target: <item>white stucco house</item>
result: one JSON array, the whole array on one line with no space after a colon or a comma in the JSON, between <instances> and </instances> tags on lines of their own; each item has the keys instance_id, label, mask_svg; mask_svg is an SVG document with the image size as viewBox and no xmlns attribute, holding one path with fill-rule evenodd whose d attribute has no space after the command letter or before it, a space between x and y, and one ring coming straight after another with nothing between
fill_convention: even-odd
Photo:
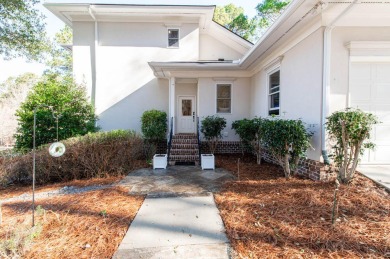
<instances>
[{"instance_id":1,"label":"white stucco house","mask_svg":"<svg viewBox=\"0 0 390 259\"><path fill-rule=\"evenodd\" d=\"M165 110L173 120L173 133L196 133L197 118L216 114L226 118L228 124L224 132L225 151L232 151L239 139L230 126L234 120L258 116L265 117L272 114L294 119L301 118L314 133L312 145L315 149L308 152L307 173L312 178L319 178L326 145L325 118L333 112L348 107L356 107L376 114L383 123L375 127L372 136L377 148L365 155L362 163L375 164L390 164L390 0L341 1L293 0L282 15L254 45L212 21L215 6L159 5L139 5L118 3L114 1L98 2L63 0L46 0L45 6L73 29L73 44L74 74L77 81L85 83L99 118L99 125L103 130L120 129L140 129L140 118L143 112L150 109Z\"/></svg>"}]
</instances>

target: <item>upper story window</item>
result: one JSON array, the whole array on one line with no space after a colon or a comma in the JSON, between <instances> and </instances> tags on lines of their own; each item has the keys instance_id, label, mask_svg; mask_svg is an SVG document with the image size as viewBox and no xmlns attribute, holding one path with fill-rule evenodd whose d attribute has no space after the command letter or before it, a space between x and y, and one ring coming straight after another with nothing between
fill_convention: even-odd
<instances>
[{"instance_id":1,"label":"upper story window","mask_svg":"<svg viewBox=\"0 0 390 259\"><path fill-rule=\"evenodd\" d=\"M232 85L230 84L217 84L217 113L231 113L231 96Z\"/></svg>"},{"instance_id":2,"label":"upper story window","mask_svg":"<svg viewBox=\"0 0 390 259\"><path fill-rule=\"evenodd\" d=\"M277 71L270 74L269 75L269 81L268 79L269 85L269 115L280 115L280 70Z\"/></svg>"},{"instance_id":3,"label":"upper story window","mask_svg":"<svg viewBox=\"0 0 390 259\"><path fill-rule=\"evenodd\" d=\"M172 48L179 47L179 29L168 29L168 47L174 47Z\"/></svg>"}]
</instances>

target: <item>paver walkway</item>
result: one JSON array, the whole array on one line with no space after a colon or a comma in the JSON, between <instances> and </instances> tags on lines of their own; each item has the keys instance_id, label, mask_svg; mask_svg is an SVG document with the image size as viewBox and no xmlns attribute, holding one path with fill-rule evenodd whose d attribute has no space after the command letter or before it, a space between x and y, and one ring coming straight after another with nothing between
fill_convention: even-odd
<instances>
[{"instance_id":1,"label":"paver walkway","mask_svg":"<svg viewBox=\"0 0 390 259\"><path fill-rule=\"evenodd\" d=\"M114 256L115 259L134 258L184 258L188 259L197 258L229 258L230 248L228 240L225 234L223 223L211 192L218 191L224 182L235 178L228 171L221 169L202 171L200 167L190 166L172 166L165 170L140 169L130 174L118 184L129 188L130 194L148 194L122 242Z\"/></svg>"}]
</instances>

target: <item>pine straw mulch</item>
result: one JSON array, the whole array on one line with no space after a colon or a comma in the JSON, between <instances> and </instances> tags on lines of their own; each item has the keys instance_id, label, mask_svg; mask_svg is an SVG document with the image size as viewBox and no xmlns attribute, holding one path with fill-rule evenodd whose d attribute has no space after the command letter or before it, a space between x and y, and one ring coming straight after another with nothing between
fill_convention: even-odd
<instances>
[{"instance_id":1,"label":"pine straw mulch","mask_svg":"<svg viewBox=\"0 0 390 259\"><path fill-rule=\"evenodd\" d=\"M32 247L21 257L26 258L111 258L122 240L131 222L134 218L145 197L137 196L130 196L124 188L116 187L103 190L93 191L80 194L61 196L40 200L36 203L43 208L36 218L36 224L42 224L42 229L41 234L33 240ZM5 238L5 232L13 226L31 222L31 202L14 202L3 204L3 223L0 229L0 239Z\"/></svg>"},{"instance_id":2,"label":"pine straw mulch","mask_svg":"<svg viewBox=\"0 0 390 259\"><path fill-rule=\"evenodd\" d=\"M84 179L77 179L69 181L38 186L36 188L37 193L41 192L45 192L55 190L61 188L65 186L74 186L79 188L84 187L96 185L104 185L113 184L118 182L123 179L127 175L106 175L100 178ZM4 187L0 186L0 200L9 198L21 195L25 193L31 194L32 190L31 185L12 185ZM134 163L134 170L150 167L145 160L135 160Z\"/></svg>"},{"instance_id":3,"label":"pine straw mulch","mask_svg":"<svg viewBox=\"0 0 390 259\"><path fill-rule=\"evenodd\" d=\"M352 184L340 187L339 196L339 217L334 227L331 223L331 216L334 187L334 182L317 182L296 177L286 180L281 169L277 166L265 163L257 166L255 158L236 156L217 156L217 166L227 169L237 174L237 159L240 158L240 180L228 182L220 193L215 195L215 199L225 225L227 234L237 258L390 258L390 195L384 190L365 177L357 175Z\"/></svg>"}]
</instances>

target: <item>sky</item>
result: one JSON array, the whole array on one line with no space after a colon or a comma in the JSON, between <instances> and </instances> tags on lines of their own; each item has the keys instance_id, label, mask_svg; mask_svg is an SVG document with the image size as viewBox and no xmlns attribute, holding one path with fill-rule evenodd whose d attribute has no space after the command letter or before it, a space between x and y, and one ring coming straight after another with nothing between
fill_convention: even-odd
<instances>
[{"instance_id":1,"label":"sky","mask_svg":"<svg viewBox=\"0 0 390 259\"><path fill-rule=\"evenodd\" d=\"M116 0L116 2L120 2L135 4L167 4L210 5L218 5L222 6L231 3L244 8L245 14L251 17L256 16L255 7L261 1L251 0L243 0L239 1L235 0ZM26 72L30 72L41 75L45 68L45 65L35 62L27 62L22 58L16 58L6 62L0 55L0 83L4 81L11 76L17 76ZM46 29L49 37L53 38L58 31L64 27L64 23L49 11L42 5L44 1L43 0L36 6L46 17ZM82 1L74 0L74 2L91 2L91 0ZM109 2L102 0L95 0L92 2ZM51 0L51 2L56 1L60 2L62 0Z\"/></svg>"}]
</instances>

